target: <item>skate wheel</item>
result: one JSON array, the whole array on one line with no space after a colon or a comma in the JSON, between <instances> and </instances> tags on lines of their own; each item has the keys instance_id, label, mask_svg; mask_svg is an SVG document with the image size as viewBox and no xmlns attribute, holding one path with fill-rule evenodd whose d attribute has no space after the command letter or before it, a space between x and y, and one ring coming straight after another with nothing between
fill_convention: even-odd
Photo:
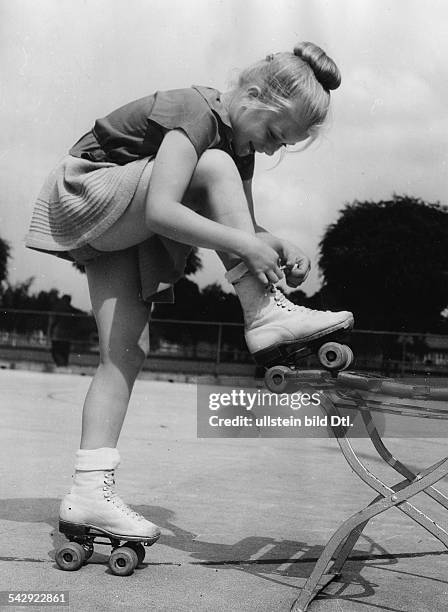
<instances>
[{"instance_id":1,"label":"skate wheel","mask_svg":"<svg viewBox=\"0 0 448 612\"><path fill-rule=\"evenodd\" d=\"M132 548L125 546L123 546L113 551L109 559L109 567L114 575L125 576L132 574L138 563L138 559L137 552Z\"/></svg>"},{"instance_id":2,"label":"skate wheel","mask_svg":"<svg viewBox=\"0 0 448 612\"><path fill-rule=\"evenodd\" d=\"M340 344L336 342L329 342L324 344L319 348L318 355L319 360L322 366L328 370L333 371L345 369L350 363L350 356L351 350L348 346Z\"/></svg>"},{"instance_id":3,"label":"skate wheel","mask_svg":"<svg viewBox=\"0 0 448 612\"><path fill-rule=\"evenodd\" d=\"M286 366L276 366L269 368L265 374L265 384L269 390L275 393L279 393L283 392L286 388L288 384L288 378L291 373L291 369Z\"/></svg>"},{"instance_id":4,"label":"skate wheel","mask_svg":"<svg viewBox=\"0 0 448 612\"><path fill-rule=\"evenodd\" d=\"M343 345L343 347L346 353L347 358L346 365L341 369L345 370L353 363L354 359L354 355L352 349L347 345Z\"/></svg>"},{"instance_id":5,"label":"skate wheel","mask_svg":"<svg viewBox=\"0 0 448 612\"><path fill-rule=\"evenodd\" d=\"M126 543L126 547L128 547L132 549L136 552L138 559L138 561L137 566L142 564L145 558L146 552L145 548L142 544L138 542L133 542L131 541Z\"/></svg>"},{"instance_id":6,"label":"skate wheel","mask_svg":"<svg viewBox=\"0 0 448 612\"><path fill-rule=\"evenodd\" d=\"M86 552L84 548L81 544L75 542L71 542L66 544L57 550L55 556L55 560L59 568L66 571L76 571L81 567L86 559Z\"/></svg>"}]
</instances>

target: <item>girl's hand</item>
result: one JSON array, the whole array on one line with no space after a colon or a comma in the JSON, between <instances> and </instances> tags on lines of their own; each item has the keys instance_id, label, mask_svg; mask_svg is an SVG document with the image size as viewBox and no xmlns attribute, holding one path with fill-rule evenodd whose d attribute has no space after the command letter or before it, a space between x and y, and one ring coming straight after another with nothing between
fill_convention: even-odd
<instances>
[{"instance_id":1,"label":"girl's hand","mask_svg":"<svg viewBox=\"0 0 448 612\"><path fill-rule=\"evenodd\" d=\"M310 260L296 245L286 240L277 237L267 232L256 234L262 241L274 248L280 257L281 265L284 270L287 284L291 287L297 287L305 281L310 271Z\"/></svg>"},{"instance_id":2,"label":"girl's hand","mask_svg":"<svg viewBox=\"0 0 448 612\"><path fill-rule=\"evenodd\" d=\"M287 284L291 287L297 287L305 281L309 274L311 268L309 259L299 248L292 244L285 241L283 245L283 251L282 262L285 267L284 271Z\"/></svg>"},{"instance_id":3,"label":"girl's hand","mask_svg":"<svg viewBox=\"0 0 448 612\"><path fill-rule=\"evenodd\" d=\"M268 244L255 235L248 235L248 238L240 254L241 258L246 264L251 273L258 278L261 283L265 285L274 284L280 281L284 276L280 266L280 261L278 252Z\"/></svg>"}]
</instances>

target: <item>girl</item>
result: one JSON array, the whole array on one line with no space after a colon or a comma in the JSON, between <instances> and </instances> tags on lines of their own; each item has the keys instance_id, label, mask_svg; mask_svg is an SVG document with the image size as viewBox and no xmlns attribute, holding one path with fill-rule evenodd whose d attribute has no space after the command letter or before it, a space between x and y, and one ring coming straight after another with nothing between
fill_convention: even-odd
<instances>
[{"instance_id":1,"label":"girl","mask_svg":"<svg viewBox=\"0 0 448 612\"><path fill-rule=\"evenodd\" d=\"M130 103L96 122L92 130L80 139L48 178L36 203L26 246L84 264L100 342L100 364L89 389L83 409L81 444L76 459L72 491L62 500L59 522L65 532L87 533L91 527L118 538L139 538L156 541L160 534L158 527L130 509L115 493L115 471L120 461L116 447L134 383L148 351L150 301L170 299L170 285L182 274L186 256L192 245L217 250L244 310L246 344L258 363L272 363L281 345L293 346L353 325L352 313L314 311L293 305L275 286L285 271L287 283L295 288L307 277L310 262L298 247L269 233L255 222L251 188L255 152L272 155L281 147L314 139L327 114L331 90L340 86L340 74L335 64L320 48L311 43L299 43L292 52L274 54L243 71L235 88L223 93L205 86L159 92Z\"/></svg>"}]
</instances>

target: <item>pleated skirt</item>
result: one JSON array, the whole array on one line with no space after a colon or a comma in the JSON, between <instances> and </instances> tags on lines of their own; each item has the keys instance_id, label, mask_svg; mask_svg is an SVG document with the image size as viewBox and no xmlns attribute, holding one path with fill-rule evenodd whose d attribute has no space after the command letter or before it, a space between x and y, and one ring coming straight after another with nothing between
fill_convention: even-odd
<instances>
[{"instance_id":1,"label":"pleated skirt","mask_svg":"<svg viewBox=\"0 0 448 612\"><path fill-rule=\"evenodd\" d=\"M101 162L95 162L67 155L61 161L48 176L39 194L35 203L28 233L25 239L26 246L46 251L64 253L83 246L101 235L114 224L127 208L135 193L144 169L148 163L148 159L142 159L123 165Z\"/></svg>"},{"instance_id":2,"label":"pleated skirt","mask_svg":"<svg viewBox=\"0 0 448 612\"><path fill-rule=\"evenodd\" d=\"M25 238L25 246L34 250L50 253L58 257L83 264L106 254L92 247L89 242L99 237L113 225L125 211L134 196L145 169L150 160L146 157L124 165L102 162L96 162L66 155L47 177L34 205L28 232ZM191 247L153 234L146 242L137 245L142 298L147 301L173 301L172 284L182 275Z\"/></svg>"}]
</instances>

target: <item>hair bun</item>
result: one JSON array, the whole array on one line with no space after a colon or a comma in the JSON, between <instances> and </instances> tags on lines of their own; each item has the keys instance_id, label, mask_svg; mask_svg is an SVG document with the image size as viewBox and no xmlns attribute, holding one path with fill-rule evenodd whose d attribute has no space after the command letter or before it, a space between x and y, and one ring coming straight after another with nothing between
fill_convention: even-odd
<instances>
[{"instance_id":1,"label":"hair bun","mask_svg":"<svg viewBox=\"0 0 448 612\"><path fill-rule=\"evenodd\" d=\"M341 75L334 61L319 47L313 43L309 42L300 42L294 48L294 55L300 58L310 66L314 73L316 78L326 90L333 90L338 88L341 83Z\"/></svg>"}]
</instances>

